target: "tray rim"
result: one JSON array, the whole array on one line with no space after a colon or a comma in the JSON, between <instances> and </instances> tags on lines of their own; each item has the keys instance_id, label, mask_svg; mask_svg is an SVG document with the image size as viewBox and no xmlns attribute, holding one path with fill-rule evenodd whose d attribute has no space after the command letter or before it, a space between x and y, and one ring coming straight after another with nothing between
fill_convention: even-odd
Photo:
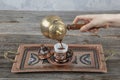
<instances>
[{"instance_id":1,"label":"tray rim","mask_svg":"<svg viewBox=\"0 0 120 80\"><path fill-rule=\"evenodd\" d=\"M18 48L18 52L17 50L18 55L15 56L15 61L16 59L17 63L14 63L13 64L11 71L13 73L29 72L64 72L62 71L67 72L101 72L106 73L107 71L106 62L104 61L105 62L100 61L101 63L99 64L102 64L102 68L100 65L100 69L94 70L96 69L92 69L88 71L84 70L86 69L81 69L80 71L76 70L72 71L73 70L59 70L55 71L51 70L46 71L42 70L34 69L34 71L32 70L20 70L20 64L17 64L22 62L21 61L23 60L18 60L23 58L18 56L23 56L23 54L19 54L24 52L25 51L21 49L25 49L27 47L38 47L42 45L40 44L21 44ZM101 55L100 60L102 59L103 61L105 58L103 53L103 49L101 44L68 44L68 46L73 47L96 47L98 49L99 48L98 52L99 50L99 55L100 57ZM48 46L52 46L55 44L45 44Z\"/></svg>"}]
</instances>

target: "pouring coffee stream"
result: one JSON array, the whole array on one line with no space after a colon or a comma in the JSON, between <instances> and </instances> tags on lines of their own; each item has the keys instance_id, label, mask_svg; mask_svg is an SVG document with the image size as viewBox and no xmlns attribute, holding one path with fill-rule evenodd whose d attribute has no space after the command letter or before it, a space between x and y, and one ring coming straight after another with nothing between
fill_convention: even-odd
<instances>
[{"instance_id":1,"label":"pouring coffee stream","mask_svg":"<svg viewBox=\"0 0 120 80\"><path fill-rule=\"evenodd\" d=\"M59 40L61 41L57 41L60 43L61 46L62 47L58 49L64 49L63 45L62 44L62 40Z\"/></svg>"}]
</instances>

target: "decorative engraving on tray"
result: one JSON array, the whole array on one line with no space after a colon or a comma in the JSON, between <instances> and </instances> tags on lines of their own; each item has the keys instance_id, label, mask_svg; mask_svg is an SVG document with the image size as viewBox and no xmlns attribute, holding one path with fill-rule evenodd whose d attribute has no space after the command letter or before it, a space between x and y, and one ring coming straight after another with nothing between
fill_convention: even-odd
<instances>
[{"instance_id":1,"label":"decorative engraving on tray","mask_svg":"<svg viewBox=\"0 0 120 80\"><path fill-rule=\"evenodd\" d=\"M85 54L81 56L79 60L81 61L79 62L83 62L82 63L87 65L91 65L91 63L90 54Z\"/></svg>"},{"instance_id":2,"label":"decorative engraving on tray","mask_svg":"<svg viewBox=\"0 0 120 80\"><path fill-rule=\"evenodd\" d=\"M38 55L37 55L33 53L31 53L30 56L28 63L28 65L33 65L38 63L39 61Z\"/></svg>"}]
</instances>

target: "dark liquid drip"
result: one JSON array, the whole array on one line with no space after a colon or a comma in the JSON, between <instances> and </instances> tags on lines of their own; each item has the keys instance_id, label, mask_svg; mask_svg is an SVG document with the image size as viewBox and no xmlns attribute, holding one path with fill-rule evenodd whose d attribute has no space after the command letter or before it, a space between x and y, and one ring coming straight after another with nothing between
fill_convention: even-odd
<instances>
[{"instance_id":1,"label":"dark liquid drip","mask_svg":"<svg viewBox=\"0 0 120 80\"><path fill-rule=\"evenodd\" d=\"M61 48L58 48L62 50L63 49L64 49L63 45L62 44L62 40L59 40L60 45L61 43Z\"/></svg>"}]
</instances>

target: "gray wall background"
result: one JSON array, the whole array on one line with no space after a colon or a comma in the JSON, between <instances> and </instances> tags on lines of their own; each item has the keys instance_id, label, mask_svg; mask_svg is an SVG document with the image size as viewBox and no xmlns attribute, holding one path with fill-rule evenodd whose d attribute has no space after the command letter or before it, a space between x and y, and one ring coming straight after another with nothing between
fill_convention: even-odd
<instances>
[{"instance_id":1,"label":"gray wall background","mask_svg":"<svg viewBox=\"0 0 120 80\"><path fill-rule=\"evenodd\" d=\"M33 10L38 11L107 11L116 10L120 10L120 0L0 0L0 10L31 10L35 11Z\"/></svg>"}]
</instances>

